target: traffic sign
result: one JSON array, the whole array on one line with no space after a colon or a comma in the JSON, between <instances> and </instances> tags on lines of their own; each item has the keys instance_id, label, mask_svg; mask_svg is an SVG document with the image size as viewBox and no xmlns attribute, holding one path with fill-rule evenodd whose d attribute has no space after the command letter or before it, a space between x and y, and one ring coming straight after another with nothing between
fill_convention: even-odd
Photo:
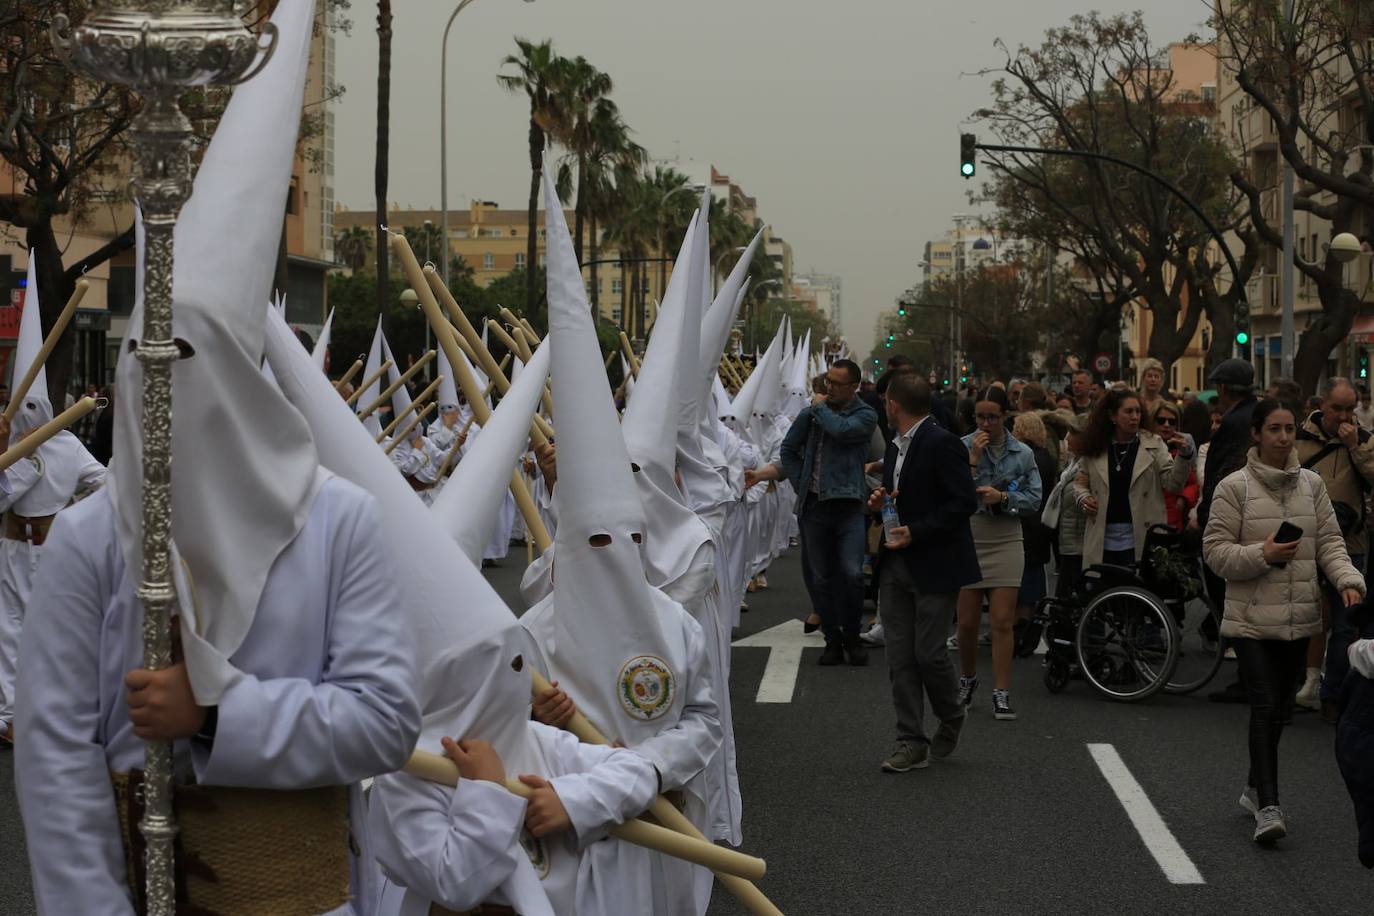
<instances>
[{"instance_id":1,"label":"traffic sign","mask_svg":"<svg viewBox=\"0 0 1374 916\"><path fill-rule=\"evenodd\" d=\"M1094 357L1093 364L1094 369L1099 373L1104 374L1111 372L1115 365L1113 357L1109 354L1104 352L1098 354Z\"/></svg>"}]
</instances>

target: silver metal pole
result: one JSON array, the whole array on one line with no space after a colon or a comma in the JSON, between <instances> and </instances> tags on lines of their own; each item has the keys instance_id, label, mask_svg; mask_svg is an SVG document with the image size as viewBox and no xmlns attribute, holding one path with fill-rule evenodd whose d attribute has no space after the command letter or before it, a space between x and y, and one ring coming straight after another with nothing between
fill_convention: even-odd
<instances>
[{"instance_id":1,"label":"silver metal pole","mask_svg":"<svg viewBox=\"0 0 1374 916\"><path fill-rule=\"evenodd\" d=\"M451 27L458 14L474 0L462 0L450 15L443 32L441 50L441 102L440 106L441 122L440 138L441 142L441 225L445 250L442 258L441 275L446 289L450 283L448 250L449 238L447 194L447 171L446 116L447 111L446 92L447 86L446 65L447 43Z\"/></svg>"},{"instance_id":2,"label":"silver metal pole","mask_svg":"<svg viewBox=\"0 0 1374 916\"><path fill-rule=\"evenodd\" d=\"M269 40L260 58L258 40L236 15L233 0L193 0L152 3L153 12L128 9L133 4L110 1L107 8L98 2L74 30L64 14L53 17L53 44L74 68L100 80L131 86L145 101L130 127L135 150L130 188L141 210L145 234L144 324L135 355L143 366L142 417L142 571L136 593L143 606L144 667L153 671L173 664L170 615L177 601L170 566L172 370L180 351L173 339L173 235L177 217L192 188L191 124L179 107L179 96L191 87L232 84L258 73L276 49L276 28L268 23L262 33ZM146 912L152 916L172 916L175 912L174 841L177 831L172 804L172 743L151 741L145 746L144 815L139 825L146 847Z\"/></svg>"}]
</instances>

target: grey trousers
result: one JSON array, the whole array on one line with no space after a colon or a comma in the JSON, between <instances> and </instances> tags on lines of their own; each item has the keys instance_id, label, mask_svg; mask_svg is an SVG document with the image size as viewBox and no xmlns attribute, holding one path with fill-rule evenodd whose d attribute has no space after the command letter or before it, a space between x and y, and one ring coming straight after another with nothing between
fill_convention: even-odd
<instances>
[{"instance_id":1,"label":"grey trousers","mask_svg":"<svg viewBox=\"0 0 1374 916\"><path fill-rule=\"evenodd\" d=\"M946 646L946 640L959 593L921 594L913 583L904 557L889 552L884 556L880 573L880 604L890 681L897 720L897 740L929 744L924 728L924 706L927 695L937 720L942 721L957 719L966 713L957 703L957 677Z\"/></svg>"}]
</instances>

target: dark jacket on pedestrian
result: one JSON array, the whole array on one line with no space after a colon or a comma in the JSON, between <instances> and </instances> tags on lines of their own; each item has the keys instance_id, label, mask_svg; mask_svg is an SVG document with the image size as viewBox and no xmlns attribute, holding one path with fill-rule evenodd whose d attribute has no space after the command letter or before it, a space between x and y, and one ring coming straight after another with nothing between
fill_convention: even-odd
<instances>
[{"instance_id":1,"label":"dark jacket on pedestrian","mask_svg":"<svg viewBox=\"0 0 1374 916\"><path fill-rule=\"evenodd\" d=\"M1222 419L1210 442L1205 464L1202 494L1198 507L1198 527L1205 530L1214 492L1222 480L1232 473L1245 467L1248 453L1252 445L1250 426L1251 417L1258 400L1252 393L1234 406Z\"/></svg>"},{"instance_id":2,"label":"dark jacket on pedestrian","mask_svg":"<svg viewBox=\"0 0 1374 916\"><path fill-rule=\"evenodd\" d=\"M90 447L91 454L101 463L108 466L112 457L114 408L112 400L99 414L95 422L93 435Z\"/></svg>"},{"instance_id":3,"label":"dark jacket on pedestrian","mask_svg":"<svg viewBox=\"0 0 1374 916\"><path fill-rule=\"evenodd\" d=\"M951 593L982 579L969 522L979 504L969 469L969 453L959 438L927 418L913 434L904 459L900 481L892 480L898 452L896 443L889 443L884 460L883 484L889 493L895 492L899 521L911 531L911 545L894 552L883 546L880 553L897 553L905 558L913 583L922 594Z\"/></svg>"},{"instance_id":4,"label":"dark jacket on pedestrian","mask_svg":"<svg viewBox=\"0 0 1374 916\"><path fill-rule=\"evenodd\" d=\"M1343 686L1341 715L1337 725L1335 747L1337 762L1355 810L1358 831L1357 856L1364 867L1374 869L1374 682L1353 670L1347 677Z\"/></svg>"},{"instance_id":5,"label":"dark jacket on pedestrian","mask_svg":"<svg viewBox=\"0 0 1374 916\"><path fill-rule=\"evenodd\" d=\"M824 403L809 406L801 410L785 436L780 448L780 467L797 494L796 511L801 514L812 486L814 466L819 452L820 466L818 498L822 501L836 499L866 499L868 491L863 477L872 433L877 424L877 413L857 396L838 410Z\"/></svg>"}]
</instances>

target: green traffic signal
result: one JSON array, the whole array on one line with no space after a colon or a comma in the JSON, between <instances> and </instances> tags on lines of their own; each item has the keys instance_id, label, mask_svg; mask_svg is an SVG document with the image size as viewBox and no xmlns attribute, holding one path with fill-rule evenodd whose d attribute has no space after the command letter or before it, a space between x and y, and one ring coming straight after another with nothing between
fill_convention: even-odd
<instances>
[{"instance_id":1,"label":"green traffic signal","mask_svg":"<svg viewBox=\"0 0 1374 916\"><path fill-rule=\"evenodd\" d=\"M1236 335L1236 343L1239 345L1244 346L1249 343L1249 334L1245 331L1239 331Z\"/></svg>"},{"instance_id":2,"label":"green traffic signal","mask_svg":"<svg viewBox=\"0 0 1374 916\"><path fill-rule=\"evenodd\" d=\"M888 342L885 342L884 347L890 349L892 345L892 344L889 340Z\"/></svg>"},{"instance_id":3,"label":"green traffic signal","mask_svg":"<svg viewBox=\"0 0 1374 916\"><path fill-rule=\"evenodd\" d=\"M961 175L966 179L972 178L975 174L976 166L975 162L977 141L975 134L965 133L961 135L960 147L961 151Z\"/></svg>"}]
</instances>

